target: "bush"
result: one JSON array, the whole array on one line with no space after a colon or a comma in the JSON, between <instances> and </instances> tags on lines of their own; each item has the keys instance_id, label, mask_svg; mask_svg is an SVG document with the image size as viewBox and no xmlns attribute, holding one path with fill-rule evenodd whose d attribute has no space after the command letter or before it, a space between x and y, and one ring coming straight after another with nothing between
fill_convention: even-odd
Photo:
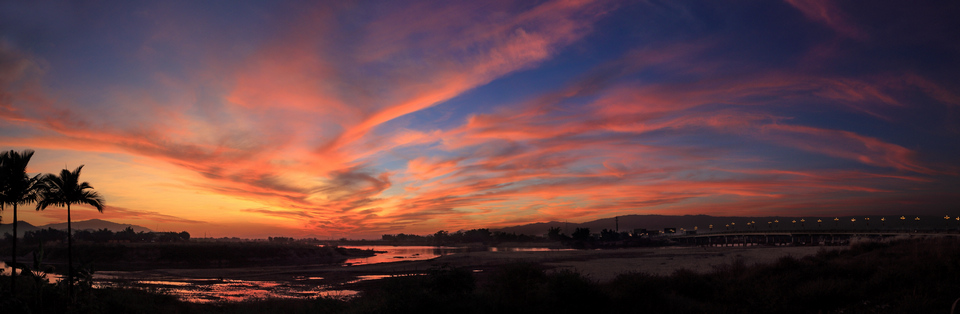
<instances>
[{"instance_id":1,"label":"bush","mask_svg":"<svg viewBox=\"0 0 960 314\"><path fill-rule=\"evenodd\" d=\"M261 300L236 303L196 304L181 302L172 296L127 289L84 289L78 296L80 307L69 307L62 286L32 283L28 277L22 277L16 297L10 295L8 278L0 278L0 304L4 312L60 313L65 312L96 313L126 312L147 313L177 312L182 313L255 313L262 312L307 313L572 313L599 312L656 313L929 313L948 311L960 288L960 241L951 239L897 241L883 244L858 244L845 251L826 251L800 259L784 257L769 265L748 265L741 259L704 274L681 270L667 277L638 273L623 274L606 284L597 283L572 270L550 271L540 264L518 263L505 265L478 276L469 270L444 266L431 269L421 276L401 276L384 279L358 297L348 300L322 298L311 300Z\"/></svg>"}]
</instances>

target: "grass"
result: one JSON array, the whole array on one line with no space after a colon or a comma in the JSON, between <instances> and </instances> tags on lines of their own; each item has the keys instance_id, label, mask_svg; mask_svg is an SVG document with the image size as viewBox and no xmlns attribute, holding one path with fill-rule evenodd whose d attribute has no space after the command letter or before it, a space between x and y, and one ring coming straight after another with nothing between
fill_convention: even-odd
<instances>
[{"instance_id":1,"label":"grass","mask_svg":"<svg viewBox=\"0 0 960 314\"><path fill-rule=\"evenodd\" d=\"M263 312L304 313L581 313L594 312L671 313L946 313L960 292L960 241L953 239L922 239L882 243L861 243L841 251L825 251L801 259L785 257L771 264L749 265L740 260L704 274L681 270L667 276L633 273L622 274L610 282L598 283L574 271L548 269L537 263L512 263L489 272L475 273L466 269L439 267L422 276L405 276L385 279L358 297L350 299L334 298L265 300L212 304L195 304L178 301L172 296L131 289L92 289L81 295L83 307L64 307L65 299L57 294L57 286L48 286L39 303L36 295L24 289L14 299L4 289L0 302L3 309L28 310L34 313L160 313L259 313ZM0 278L0 290L7 284L6 278Z\"/></svg>"}]
</instances>

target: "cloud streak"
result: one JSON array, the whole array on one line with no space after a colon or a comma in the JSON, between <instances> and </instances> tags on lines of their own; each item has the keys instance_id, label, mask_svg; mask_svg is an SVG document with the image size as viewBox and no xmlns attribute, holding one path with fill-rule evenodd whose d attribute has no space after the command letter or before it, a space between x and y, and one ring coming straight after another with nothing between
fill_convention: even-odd
<instances>
[{"instance_id":1,"label":"cloud streak","mask_svg":"<svg viewBox=\"0 0 960 314\"><path fill-rule=\"evenodd\" d=\"M957 82L940 69L956 63L936 56L957 47L938 41L923 47L874 24L875 16L830 2L751 3L735 7L709 3L664 5L599 1L547 1L536 4L510 2L428 1L407 4L376 2L299 5L257 5L228 14L210 4L140 4L122 9L142 13L142 23L108 19L101 25L78 19L57 29L76 29L77 40L65 41L59 36L0 40L0 144L49 151L90 152L141 159L144 165L170 165L193 175L170 178L198 196L237 202L241 207L215 209L234 220L262 218L271 230L286 229L296 234L373 236L385 232L428 232L549 220L598 218L631 213L785 214L878 206L916 200L935 211L949 202L937 191L956 182L958 165L947 157L959 152L942 144L956 139ZM196 216L190 204L163 214L127 208L152 208L124 199L110 217L184 224L221 223ZM878 45L919 50L926 58L864 52ZM102 43L105 50L82 59L48 50L52 42L65 51L90 51L92 43ZM101 31L103 26L128 29L120 41ZM0 38L24 38L15 26ZM771 19L742 19L768 11ZM181 10L199 13L165 20ZM251 22L239 26L232 17Z\"/></svg>"}]
</instances>

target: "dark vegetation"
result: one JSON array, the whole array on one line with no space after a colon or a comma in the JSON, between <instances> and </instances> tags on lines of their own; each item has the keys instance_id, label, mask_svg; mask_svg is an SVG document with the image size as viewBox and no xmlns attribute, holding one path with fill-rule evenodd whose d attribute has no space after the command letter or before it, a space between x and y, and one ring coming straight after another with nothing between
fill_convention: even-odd
<instances>
[{"instance_id":1,"label":"dark vegetation","mask_svg":"<svg viewBox=\"0 0 960 314\"><path fill-rule=\"evenodd\" d=\"M425 236L409 234L384 234L376 244L401 245L460 245L471 244L496 245L504 243L539 243L558 242L567 247L580 249L603 248L664 246L670 244L668 238L652 237L647 234L637 234L604 229L598 234L592 234L589 228L578 228L570 235L564 234L559 227L549 228L546 236L534 236L523 234L501 232L499 231L492 232L488 229L473 229L465 231L450 232L442 230L430 235ZM346 239L341 239L342 243L347 243Z\"/></svg>"},{"instance_id":2,"label":"dark vegetation","mask_svg":"<svg viewBox=\"0 0 960 314\"><path fill-rule=\"evenodd\" d=\"M96 270L143 270L161 268L205 268L244 267L266 265L278 266L287 265L340 263L349 257L364 256L372 256L373 252L361 250L294 242L281 243L273 242L186 242L180 241L135 243L114 243L78 241L74 245L74 257L83 264L87 264ZM43 244L43 249L46 253L44 262L50 264L63 264L66 260L66 245L62 243ZM39 250L39 244L20 245L22 255Z\"/></svg>"},{"instance_id":3,"label":"dark vegetation","mask_svg":"<svg viewBox=\"0 0 960 314\"><path fill-rule=\"evenodd\" d=\"M187 231L179 232L135 232L130 226L124 230L118 232L114 232L105 228L98 230L83 230L75 231L73 236L75 241L81 242L104 243L138 243L161 242L186 242L190 240L190 235ZM66 242L67 234L66 230L60 230L51 228L25 232L23 238L19 241L25 244L34 246L39 243ZM4 234L8 241L12 241L10 233Z\"/></svg>"},{"instance_id":4,"label":"dark vegetation","mask_svg":"<svg viewBox=\"0 0 960 314\"><path fill-rule=\"evenodd\" d=\"M625 274L608 283L597 283L574 271L545 269L542 265L523 263L511 264L485 273L474 273L468 269L438 267L421 276L404 276L385 279L365 292L362 296L350 299L332 298L282 300L266 300L213 304L190 304L161 293L131 289L90 289L88 282L81 281L78 305L69 309L62 287L32 282L29 277L21 277L21 287L16 298L11 297L6 280L2 280L0 306L5 312L62 313L70 312L91 313L251 313L272 312L295 313L583 313L587 312L646 313L946 313L960 291L960 241L953 239L923 239L885 243L863 243L842 251L822 251L817 255L799 259L786 257L767 265L747 265L741 261L701 274L681 270L670 276L656 276L640 273Z\"/></svg>"},{"instance_id":5,"label":"dark vegetation","mask_svg":"<svg viewBox=\"0 0 960 314\"><path fill-rule=\"evenodd\" d=\"M11 264L15 267L19 267L17 260L17 212L18 206L36 203L36 211L44 210L49 207L66 207L67 229L67 280L70 292L73 293L73 284L78 274L73 266L72 249L72 243L73 237L71 219L71 205L89 205L102 213L105 205L105 201L98 192L94 191L92 186L87 182L81 182L79 178L83 165L72 171L63 168L59 175L50 173L31 177L26 173L27 166L34 153L31 149L20 152L11 150L0 153L0 211L8 205L12 206L13 216L11 246ZM16 291L16 271L11 281L11 289Z\"/></svg>"},{"instance_id":6,"label":"dark vegetation","mask_svg":"<svg viewBox=\"0 0 960 314\"><path fill-rule=\"evenodd\" d=\"M447 313L573 313L596 312L629 313L922 313L947 312L954 300L960 296L960 242L953 239L930 239L884 243L868 243L856 245L845 251L823 251L815 256L799 259L786 257L770 265L747 265L741 261L718 268L706 274L680 270L670 276L655 276L641 273L625 274L608 283L596 283L575 272L546 270L536 264L513 264L488 274L472 277L472 273L461 271L436 272L427 276L395 278L361 298L348 302L349 308L343 313L406 312ZM449 300L440 305L430 300Z\"/></svg>"},{"instance_id":7,"label":"dark vegetation","mask_svg":"<svg viewBox=\"0 0 960 314\"><path fill-rule=\"evenodd\" d=\"M431 235L424 236L409 234L383 234L380 241L395 244L439 245L445 245L475 243L482 243L486 244L508 242L545 242L548 240L542 237L521 234L500 232L492 232L488 229L483 228L464 231L457 231L452 233L447 231L441 230Z\"/></svg>"}]
</instances>

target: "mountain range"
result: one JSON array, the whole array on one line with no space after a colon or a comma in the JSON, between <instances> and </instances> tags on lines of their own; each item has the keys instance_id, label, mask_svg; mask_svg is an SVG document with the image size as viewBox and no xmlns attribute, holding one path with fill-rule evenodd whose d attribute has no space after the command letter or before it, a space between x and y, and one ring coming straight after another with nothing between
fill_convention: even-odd
<instances>
[{"instance_id":1,"label":"mountain range","mask_svg":"<svg viewBox=\"0 0 960 314\"><path fill-rule=\"evenodd\" d=\"M555 221L534 223L500 228L491 228L490 231L532 235L545 235L551 227L559 227L562 233L570 235L578 228L589 228L592 233L598 233L604 229L631 232L637 229L660 230L667 228L675 228L679 232L681 227L690 230L708 230L712 227L714 231L729 230L761 229L781 230L850 228L859 229L938 228L960 229L960 221L936 216L910 216L902 220L893 215L839 216L816 216L794 217L772 216L733 217L700 215L625 215L580 223ZM121 231L131 226L135 232L152 232L151 229L139 225L123 224L97 219L72 222L74 230L97 230L105 228L115 232ZM66 230L66 223L59 223L35 226L21 220L18 225L18 234L22 237L24 232L50 228ZM0 224L0 235L12 232L12 224ZM823 220L818 224L817 219ZM883 222L880 218L886 218Z\"/></svg>"},{"instance_id":2,"label":"mountain range","mask_svg":"<svg viewBox=\"0 0 960 314\"><path fill-rule=\"evenodd\" d=\"M126 224L122 224L99 219L89 219L91 220L76 221L72 222L72 230L99 230L105 228L114 232L122 231L130 226L136 232L152 232L152 230L138 225ZM49 224L36 226L24 221L18 221L17 228L18 237L22 237L25 232L51 228L62 230L67 230L67 222ZM0 224L0 235L8 233L12 233L12 223L10 224Z\"/></svg>"},{"instance_id":3,"label":"mountain range","mask_svg":"<svg viewBox=\"0 0 960 314\"><path fill-rule=\"evenodd\" d=\"M551 227L559 227L561 232L568 235L572 234L576 228L589 228L592 233L598 233L604 229L631 232L637 229L660 230L667 228L674 228L679 232L681 227L687 230L708 230L713 226L713 231L730 230L744 230L748 228L758 230L816 229L821 228L866 229L927 228L960 228L960 221L933 216L911 216L901 220L899 216L890 215L842 216L818 216L795 217L772 216L733 217L698 215L625 215L580 223L552 221L514 226L490 230L511 233L534 235L545 235ZM817 219L823 220L818 224Z\"/></svg>"}]
</instances>

